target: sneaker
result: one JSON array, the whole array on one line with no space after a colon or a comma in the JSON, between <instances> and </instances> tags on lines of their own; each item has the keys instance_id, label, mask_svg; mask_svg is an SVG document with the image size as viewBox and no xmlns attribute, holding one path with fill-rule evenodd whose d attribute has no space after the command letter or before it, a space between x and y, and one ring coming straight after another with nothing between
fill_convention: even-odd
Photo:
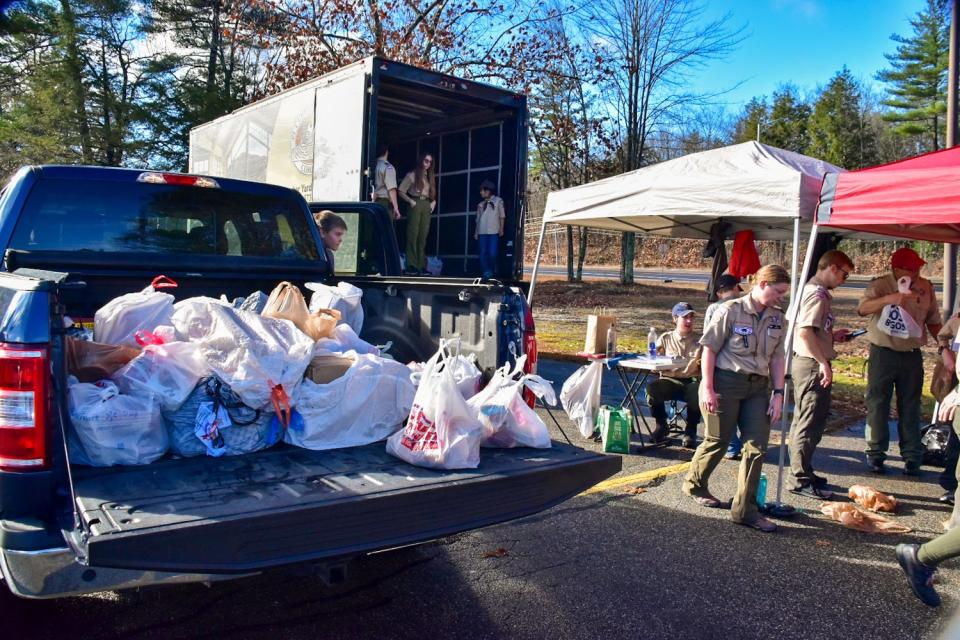
<instances>
[{"instance_id":1,"label":"sneaker","mask_svg":"<svg viewBox=\"0 0 960 640\"><path fill-rule=\"evenodd\" d=\"M686 435L682 437L681 444L682 447L688 449L695 449L697 446L696 438L694 437Z\"/></svg>"},{"instance_id":2,"label":"sneaker","mask_svg":"<svg viewBox=\"0 0 960 640\"><path fill-rule=\"evenodd\" d=\"M870 472L879 475L884 475L886 471L883 460L873 459L867 462Z\"/></svg>"},{"instance_id":3,"label":"sneaker","mask_svg":"<svg viewBox=\"0 0 960 640\"><path fill-rule=\"evenodd\" d=\"M829 482L827 478L813 473L811 474L812 482L815 486L820 487L826 486Z\"/></svg>"},{"instance_id":4,"label":"sneaker","mask_svg":"<svg viewBox=\"0 0 960 640\"><path fill-rule=\"evenodd\" d=\"M740 460L742 456L740 452L733 452L729 451L724 454L724 458L728 460Z\"/></svg>"},{"instance_id":5,"label":"sneaker","mask_svg":"<svg viewBox=\"0 0 960 640\"><path fill-rule=\"evenodd\" d=\"M937 499L940 503L949 505L953 506L955 502L955 492L947 491Z\"/></svg>"},{"instance_id":6,"label":"sneaker","mask_svg":"<svg viewBox=\"0 0 960 640\"><path fill-rule=\"evenodd\" d=\"M814 483L802 485L789 489L792 493L820 500L828 501L834 499L834 493L831 491L823 489Z\"/></svg>"},{"instance_id":7,"label":"sneaker","mask_svg":"<svg viewBox=\"0 0 960 640\"><path fill-rule=\"evenodd\" d=\"M941 603L941 598L933 587L933 579L936 569L923 564L919 561L918 555L919 545L915 544L899 544L896 548L896 554L898 562L906 574L911 587L916 596L925 604L931 607L938 607Z\"/></svg>"},{"instance_id":8,"label":"sneaker","mask_svg":"<svg viewBox=\"0 0 960 640\"><path fill-rule=\"evenodd\" d=\"M666 440L669 433L669 429L668 425L658 423L656 427L650 436L652 443L660 443Z\"/></svg>"}]
</instances>

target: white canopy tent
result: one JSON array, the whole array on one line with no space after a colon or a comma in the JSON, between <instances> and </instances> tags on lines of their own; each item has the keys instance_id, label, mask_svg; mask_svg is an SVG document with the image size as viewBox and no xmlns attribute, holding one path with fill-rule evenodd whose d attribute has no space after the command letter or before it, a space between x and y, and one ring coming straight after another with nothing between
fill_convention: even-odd
<instances>
[{"instance_id":1,"label":"white canopy tent","mask_svg":"<svg viewBox=\"0 0 960 640\"><path fill-rule=\"evenodd\" d=\"M826 162L752 141L688 155L594 182L550 193L547 199L528 297L532 304L546 226L550 223L633 232L642 234L681 238L709 239L711 226L720 220L730 225L730 233L750 228L759 240L793 240L793 275L797 270L797 255L801 226L808 226L817 204L824 175L844 171Z\"/></svg>"}]
</instances>

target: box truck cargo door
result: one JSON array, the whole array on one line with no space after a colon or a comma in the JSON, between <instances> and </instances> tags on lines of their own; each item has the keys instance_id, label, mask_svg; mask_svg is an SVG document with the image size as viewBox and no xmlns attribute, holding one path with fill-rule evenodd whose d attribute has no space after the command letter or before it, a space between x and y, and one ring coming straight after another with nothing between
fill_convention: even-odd
<instances>
[{"instance_id":1,"label":"box truck cargo door","mask_svg":"<svg viewBox=\"0 0 960 640\"><path fill-rule=\"evenodd\" d=\"M364 125L366 118L366 97L367 73L359 72L362 68L354 67L353 72L336 75L323 86L316 89L315 101L313 184L313 201L356 201L369 198L369 194L361 194L363 180L362 171L363 163Z\"/></svg>"}]
</instances>

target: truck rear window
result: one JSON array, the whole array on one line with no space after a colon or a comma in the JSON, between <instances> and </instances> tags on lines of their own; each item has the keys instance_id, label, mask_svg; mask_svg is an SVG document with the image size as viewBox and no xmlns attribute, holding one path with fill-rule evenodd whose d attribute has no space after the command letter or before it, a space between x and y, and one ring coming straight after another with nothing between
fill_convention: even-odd
<instances>
[{"instance_id":1,"label":"truck rear window","mask_svg":"<svg viewBox=\"0 0 960 640\"><path fill-rule=\"evenodd\" d=\"M317 247L309 229L303 204L293 195L266 195L207 188L126 182L43 179L34 187L14 231L11 248L20 250L45 251L149 252L171 254L248 256L312 261L319 259Z\"/></svg>"}]
</instances>

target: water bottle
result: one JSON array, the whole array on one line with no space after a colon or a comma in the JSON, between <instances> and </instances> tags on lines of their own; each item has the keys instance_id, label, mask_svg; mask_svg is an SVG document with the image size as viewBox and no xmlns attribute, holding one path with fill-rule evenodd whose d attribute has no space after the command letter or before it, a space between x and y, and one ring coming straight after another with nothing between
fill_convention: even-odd
<instances>
[{"instance_id":1,"label":"water bottle","mask_svg":"<svg viewBox=\"0 0 960 640\"><path fill-rule=\"evenodd\" d=\"M766 503L767 483L768 483L767 476L762 472L760 477L759 484L757 492L757 502L759 507L764 507Z\"/></svg>"},{"instance_id":2,"label":"water bottle","mask_svg":"<svg viewBox=\"0 0 960 640\"><path fill-rule=\"evenodd\" d=\"M614 324L611 324L607 330L606 341L606 358L612 358L616 356L617 346L617 332Z\"/></svg>"},{"instance_id":3,"label":"water bottle","mask_svg":"<svg viewBox=\"0 0 960 640\"><path fill-rule=\"evenodd\" d=\"M656 339L657 337L655 329L651 327L648 333L648 353L650 358L657 358L657 348Z\"/></svg>"}]
</instances>

